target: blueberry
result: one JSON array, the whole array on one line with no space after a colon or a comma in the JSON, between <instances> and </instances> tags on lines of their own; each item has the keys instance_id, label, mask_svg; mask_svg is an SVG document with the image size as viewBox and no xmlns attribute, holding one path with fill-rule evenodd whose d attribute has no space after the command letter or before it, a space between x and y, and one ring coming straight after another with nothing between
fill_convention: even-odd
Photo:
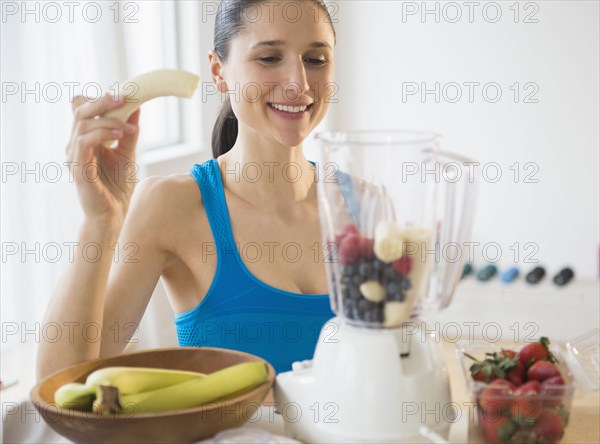
<instances>
[{"instance_id":1,"label":"blueberry","mask_svg":"<svg viewBox=\"0 0 600 444\"><path fill-rule=\"evenodd\" d=\"M340 281L342 282L346 281L350 279L352 275L350 272L349 266L342 266L340 269Z\"/></svg>"},{"instance_id":2,"label":"blueberry","mask_svg":"<svg viewBox=\"0 0 600 444\"><path fill-rule=\"evenodd\" d=\"M349 297L355 300L359 300L362 296L358 287L357 286L353 286L349 288Z\"/></svg>"},{"instance_id":3,"label":"blueberry","mask_svg":"<svg viewBox=\"0 0 600 444\"><path fill-rule=\"evenodd\" d=\"M340 284L343 286L349 285L351 281L351 276L346 274L342 274L340 278Z\"/></svg>"},{"instance_id":4,"label":"blueberry","mask_svg":"<svg viewBox=\"0 0 600 444\"><path fill-rule=\"evenodd\" d=\"M341 290L341 296L344 301L351 298L351 287L347 286L343 286Z\"/></svg>"},{"instance_id":5,"label":"blueberry","mask_svg":"<svg viewBox=\"0 0 600 444\"><path fill-rule=\"evenodd\" d=\"M349 300L345 301L344 300L343 309L344 314L347 318L354 319L355 319L354 314L355 316L355 307L353 302Z\"/></svg>"},{"instance_id":6,"label":"blueberry","mask_svg":"<svg viewBox=\"0 0 600 444\"><path fill-rule=\"evenodd\" d=\"M409 278L405 276L401 276L398 280L402 290L405 291L411 289L412 285L410 280Z\"/></svg>"},{"instance_id":7,"label":"blueberry","mask_svg":"<svg viewBox=\"0 0 600 444\"><path fill-rule=\"evenodd\" d=\"M398 280L393 280L388 282L385 288L386 288L386 293L390 295L395 294L401 291L401 284Z\"/></svg>"},{"instance_id":8,"label":"blueberry","mask_svg":"<svg viewBox=\"0 0 600 444\"><path fill-rule=\"evenodd\" d=\"M346 318L354 319L354 305L348 304L349 303L345 303L344 306L344 316L348 317Z\"/></svg>"},{"instance_id":9,"label":"blueberry","mask_svg":"<svg viewBox=\"0 0 600 444\"><path fill-rule=\"evenodd\" d=\"M390 293L386 296L386 300L389 301L394 301L403 302L405 299L405 294L402 292L399 292L395 293Z\"/></svg>"},{"instance_id":10,"label":"blueberry","mask_svg":"<svg viewBox=\"0 0 600 444\"><path fill-rule=\"evenodd\" d=\"M353 262L352 264L348 266L348 272L350 275L354 275L358 273L358 265L359 267L358 260L357 262Z\"/></svg>"},{"instance_id":11,"label":"blueberry","mask_svg":"<svg viewBox=\"0 0 600 444\"><path fill-rule=\"evenodd\" d=\"M357 306L358 314L358 318L362 320L365 320L366 314L370 309L370 301L367 300L363 298L358 301Z\"/></svg>"},{"instance_id":12,"label":"blueberry","mask_svg":"<svg viewBox=\"0 0 600 444\"><path fill-rule=\"evenodd\" d=\"M359 270L358 272L359 276L360 276L366 280L368 280L371 276L372 266L370 262L366 261L361 261L359 265Z\"/></svg>"},{"instance_id":13,"label":"blueberry","mask_svg":"<svg viewBox=\"0 0 600 444\"><path fill-rule=\"evenodd\" d=\"M382 323L384 320L384 304L382 301L381 303L377 303L373 309L372 312L374 315L374 322Z\"/></svg>"},{"instance_id":14,"label":"blueberry","mask_svg":"<svg viewBox=\"0 0 600 444\"><path fill-rule=\"evenodd\" d=\"M386 266L386 263L376 258L372 261L373 268L378 271L382 271Z\"/></svg>"},{"instance_id":15,"label":"blueberry","mask_svg":"<svg viewBox=\"0 0 600 444\"><path fill-rule=\"evenodd\" d=\"M358 275L353 276L353 284L358 287L359 286L368 279L366 278L361 276L357 274Z\"/></svg>"},{"instance_id":16,"label":"blueberry","mask_svg":"<svg viewBox=\"0 0 600 444\"><path fill-rule=\"evenodd\" d=\"M396 269L395 271L393 266L392 268L392 264L387 264L383 272L383 277L389 280L391 280L395 278L396 276Z\"/></svg>"}]
</instances>

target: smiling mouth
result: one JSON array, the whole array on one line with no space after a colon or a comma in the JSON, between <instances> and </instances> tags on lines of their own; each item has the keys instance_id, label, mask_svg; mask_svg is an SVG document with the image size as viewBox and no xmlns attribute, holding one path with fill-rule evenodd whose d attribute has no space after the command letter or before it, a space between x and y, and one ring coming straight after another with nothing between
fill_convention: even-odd
<instances>
[{"instance_id":1,"label":"smiling mouth","mask_svg":"<svg viewBox=\"0 0 600 444\"><path fill-rule=\"evenodd\" d=\"M291 107L281 106L275 107L273 103L268 103L268 106L274 110L280 112L286 113L292 115L299 115L303 113L308 112L313 108L314 103L311 104L305 107ZM298 109L298 112L293 110Z\"/></svg>"}]
</instances>

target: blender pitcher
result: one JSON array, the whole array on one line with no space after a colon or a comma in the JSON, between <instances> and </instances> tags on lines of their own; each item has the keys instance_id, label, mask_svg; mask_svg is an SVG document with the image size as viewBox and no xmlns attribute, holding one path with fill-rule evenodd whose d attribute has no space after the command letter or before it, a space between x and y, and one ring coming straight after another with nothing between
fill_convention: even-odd
<instances>
[{"instance_id":1,"label":"blender pitcher","mask_svg":"<svg viewBox=\"0 0 600 444\"><path fill-rule=\"evenodd\" d=\"M393 131L320 132L316 137L323 149L317 180L322 239L332 309L337 316L323 326L312 360L294 363L292 371L278 374L274 391L279 404L296 403L302 413L299 420L291 421L284 417L287 434L304 442L394 442L419 440L419 427L425 424L444 435L454 418L447 414L451 402L449 381L439 341L412 320L415 316L444 308L450 303L465 260L462 250L471 233L475 193L474 179L469 173L469 159L439 150L441 137L432 133ZM330 409L329 422L323 414L318 422L310 414L316 407ZM421 415L421 409L430 412L440 408L439 415Z\"/></svg>"},{"instance_id":2,"label":"blender pitcher","mask_svg":"<svg viewBox=\"0 0 600 444\"><path fill-rule=\"evenodd\" d=\"M327 132L316 135L323 148L322 172L317 182L323 241L327 253L324 260L329 278L332 309L348 324L362 327L387 328L400 327L411 315L444 308L449 304L463 267L465 256L462 252L463 245L469 238L472 224L474 179L466 174L470 159L439 151L440 135L415 132L358 132Z\"/></svg>"}]
</instances>

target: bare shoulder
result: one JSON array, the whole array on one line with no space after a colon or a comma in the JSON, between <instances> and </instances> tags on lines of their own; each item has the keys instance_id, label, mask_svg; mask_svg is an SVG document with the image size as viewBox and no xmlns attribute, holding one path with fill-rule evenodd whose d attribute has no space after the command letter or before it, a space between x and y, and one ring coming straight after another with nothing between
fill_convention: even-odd
<instances>
[{"instance_id":1,"label":"bare shoulder","mask_svg":"<svg viewBox=\"0 0 600 444\"><path fill-rule=\"evenodd\" d=\"M165 176L152 176L144 179L136 185L128 211L126 225L135 226L137 231L144 231L147 236L158 235L159 238L166 239L169 233L174 233L187 223L193 215L203 211L201 194L195 179L188 173Z\"/></svg>"},{"instance_id":2,"label":"bare shoulder","mask_svg":"<svg viewBox=\"0 0 600 444\"><path fill-rule=\"evenodd\" d=\"M189 174L183 173L166 176L151 176L144 179L136 186L132 199L132 204L138 204L142 203L161 212L167 209L173 210L189 205L189 199L201 200L201 196L196 180Z\"/></svg>"}]
</instances>

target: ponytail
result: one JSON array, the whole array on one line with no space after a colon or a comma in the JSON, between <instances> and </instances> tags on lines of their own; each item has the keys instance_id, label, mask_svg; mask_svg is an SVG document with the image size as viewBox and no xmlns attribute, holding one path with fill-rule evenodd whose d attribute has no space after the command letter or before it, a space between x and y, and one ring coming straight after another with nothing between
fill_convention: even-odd
<instances>
[{"instance_id":1,"label":"ponytail","mask_svg":"<svg viewBox=\"0 0 600 444\"><path fill-rule=\"evenodd\" d=\"M228 96L221 109L213 128L212 137L212 147L214 159L230 150L233 146L237 138L238 130L238 121L233 111L229 96Z\"/></svg>"}]
</instances>

